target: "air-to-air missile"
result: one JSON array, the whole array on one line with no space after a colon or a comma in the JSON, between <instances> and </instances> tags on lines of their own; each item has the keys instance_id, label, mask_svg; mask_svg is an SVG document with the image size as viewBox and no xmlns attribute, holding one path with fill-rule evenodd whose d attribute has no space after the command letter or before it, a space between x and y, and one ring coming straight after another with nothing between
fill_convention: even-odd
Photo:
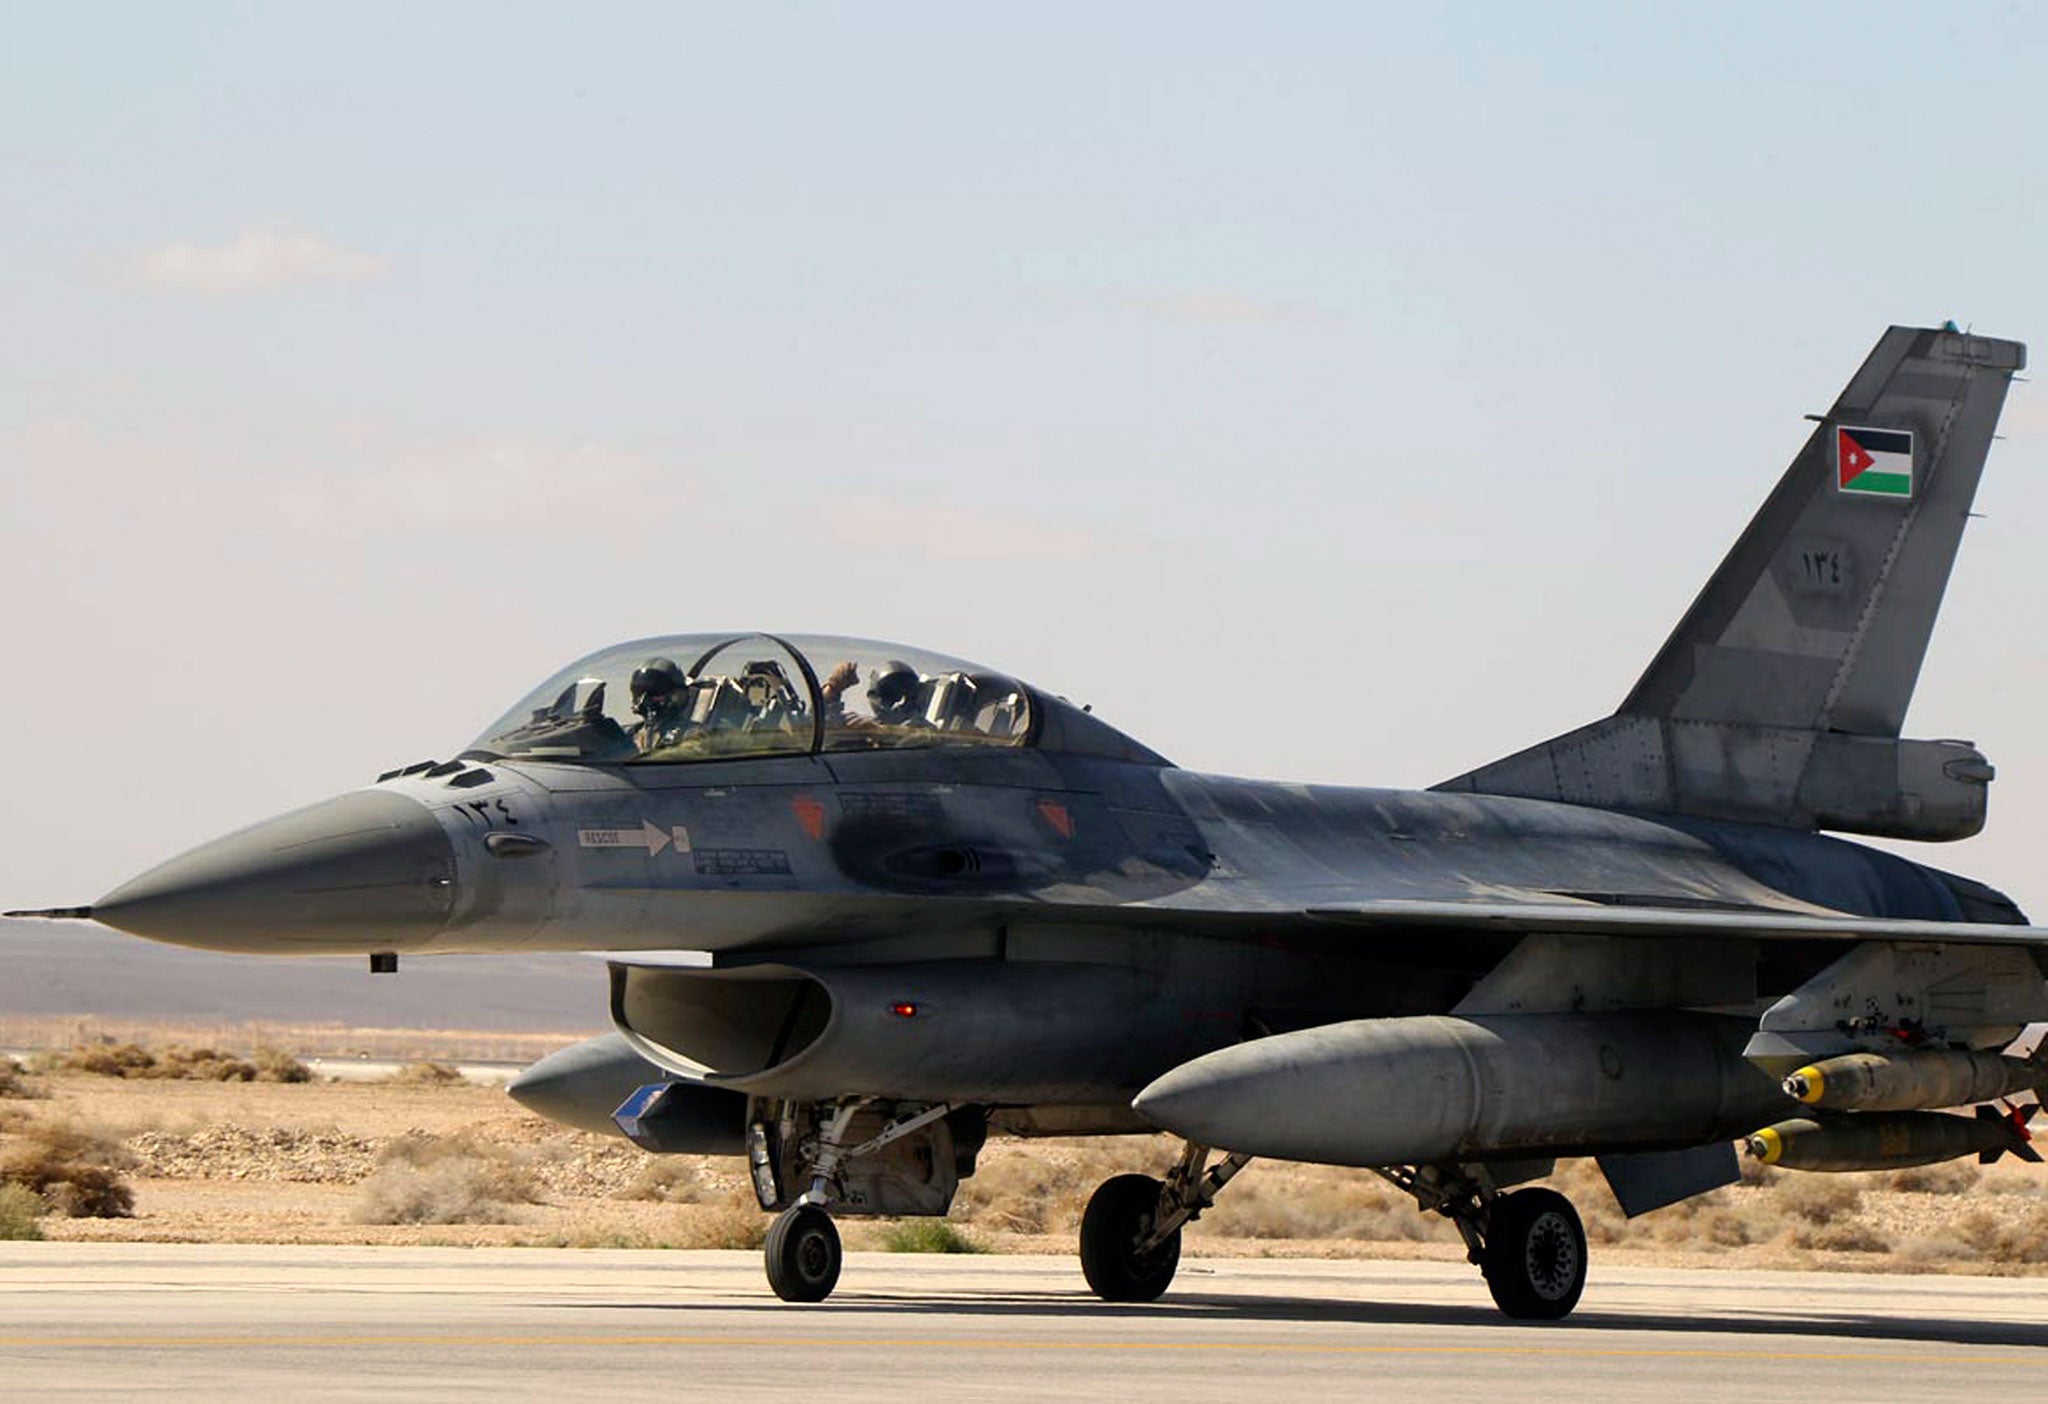
<instances>
[{"instance_id":1,"label":"air-to-air missile","mask_svg":"<svg viewBox=\"0 0 2048 1404\"><path fill-rule=\"evenodd\" d=\"M1795 1170L1841 1172L1906 1168L1975 1155L1986 1164L2007 1153L2032 1162L2043 1158L2031 1146L2024 1124L2037 1108L2030 1104L2009 1115L1989 1106L1979 1107L1974 1118L1931 1111L1866 1112L1780 1122L1750 1135L1744 1144L1749 1155L1765 1164Z\"/></svg>"},{"instance_id":2,"label":"air-to-air missile","mask_svg":"<svg viewBox=\"0 0 2048 1404\"><path fill-rule=\"evenodd\" d=\"M1786 1094L1821 1111L1913 1111L1965 1106L2038 1090L2048 1083L2048 1064L1991 1053L1965 1050L1926 1049L1883 1053L1856 1053L1825 1059L1791 1073L1783 1083Z\"/></svg>"}]
</instances>

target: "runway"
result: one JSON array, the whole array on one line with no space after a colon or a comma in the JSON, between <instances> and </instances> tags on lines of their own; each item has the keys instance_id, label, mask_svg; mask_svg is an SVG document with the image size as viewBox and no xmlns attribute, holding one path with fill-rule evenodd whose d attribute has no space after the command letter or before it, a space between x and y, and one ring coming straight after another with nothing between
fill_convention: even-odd
<instances>
[{"instance_id":1,"label":"runway","mask_svg":"<svg viewBox=\"0 0 2048 1404\"><path fill-rule=\"evenodd\" d=\"M703 1399L1229 1399L1351 1397L1545 1401L1918 1398L1965 1389L1987 1399L2048 1384L2048 1280L1596 1268L1580 1311L1565 1324L1531 1327L1498 1316L1475 1272L1455 1264L1188 1259L1169 1297L1147 1308L1107 1306L1091 1297L1068 1259L850 1254L839 1293L820 1307L787 1307L769 1295L754 1254L726 1252L0 1243L0 1395L9 1400L160 1398L378 1400L454 1395L498 1400L652 1396Z\"/></svg>"}]
</instances>

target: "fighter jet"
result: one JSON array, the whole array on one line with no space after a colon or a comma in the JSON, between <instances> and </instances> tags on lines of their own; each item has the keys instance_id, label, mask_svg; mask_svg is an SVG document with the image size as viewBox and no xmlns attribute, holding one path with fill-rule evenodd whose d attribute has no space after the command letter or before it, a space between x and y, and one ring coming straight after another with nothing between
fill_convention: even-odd
<instances>
[{"instance_id":1,"label":"fighter jet","mask_svg":"<svg viewBox=\"0 0 2048 1404\"><path fill-rule=\"evenodd\" d=\"M1580 1300L1589 1254L1577 1211L1542 1180L1561 1156L1595 1156L1626 1213L1642 1214L1737 1179L1738 1145L1785 1169L1854 1170L2033 1152L2013 1100L2039 1092L2048 1069L2007 1051L2025 1024L2048 1019L2042 930L1990 886L1831 835L1947 841L1980 831L1993 767L1969 742L1902 738L1906 710L2021 345L1948 328L1886 330L1642 677L1611 715L1418 792L1258 782L1184 770L1081 708L1001 672L902 645L794 634L712 633L635 640L591 653L549 677L459 752L196 848L83 907L51 910L163 941L228 951L365 954L378 972L415 953L562 950L604 953L614 1033L543 1059L512 1084L515 1098L565 1123L624 1135L651 1152L741 1156L766 1212L768 1281L786 1301L821 1301L841 1275L836 1215L944 1215L988 1137L1171 1132L1185 1147L1159 1176L1118 1175L1094 1192L1079 1233L1085 1279L1107 1301L1156 1300L1173 1280L1183 1231L1254 1157L1337 1164L1381 1176L1456 1225L1500 1308L1516 1318L1561 1318Z\"/></svg>"}]
</instances>

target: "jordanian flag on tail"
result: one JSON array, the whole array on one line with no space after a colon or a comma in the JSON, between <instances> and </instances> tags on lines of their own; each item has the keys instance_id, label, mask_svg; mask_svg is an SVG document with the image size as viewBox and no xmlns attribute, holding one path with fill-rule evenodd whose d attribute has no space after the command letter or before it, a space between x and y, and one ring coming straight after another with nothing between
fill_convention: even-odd
<instances>
[{"instance_id":1,"label":"jordanian flag on tail","mask_svg":"<svg viewBox=\"0 0 2048 1404\"><path fill-rule=\"evenodd\" d=\"M1910 498L1913 492L1913 456L1912 433L1904 431L1838 426L1836 432L1836 453L1839 489L1844 492Z\"/></svg>"}]
</instances>

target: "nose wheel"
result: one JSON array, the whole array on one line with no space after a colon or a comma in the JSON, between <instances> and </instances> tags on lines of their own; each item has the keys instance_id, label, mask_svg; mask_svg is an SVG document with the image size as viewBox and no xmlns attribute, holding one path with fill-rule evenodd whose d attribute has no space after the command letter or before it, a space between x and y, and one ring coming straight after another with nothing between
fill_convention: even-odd
<instances>
[{"instance_id":1,"label":"nose wheel","mask_svg":"<svg viewBox=\"0 0 2048 1404\"><path fill-rule=\"evenodd\" d=\"M824 1300L836 1286L844 1259L840 1236L829 1214L817 1205L800 1204L780 1214L771 1227L765 1242L765 1262L768 1281L778 1297L787 1302L812 1303Z\"/></svg>"}]
</instances>

